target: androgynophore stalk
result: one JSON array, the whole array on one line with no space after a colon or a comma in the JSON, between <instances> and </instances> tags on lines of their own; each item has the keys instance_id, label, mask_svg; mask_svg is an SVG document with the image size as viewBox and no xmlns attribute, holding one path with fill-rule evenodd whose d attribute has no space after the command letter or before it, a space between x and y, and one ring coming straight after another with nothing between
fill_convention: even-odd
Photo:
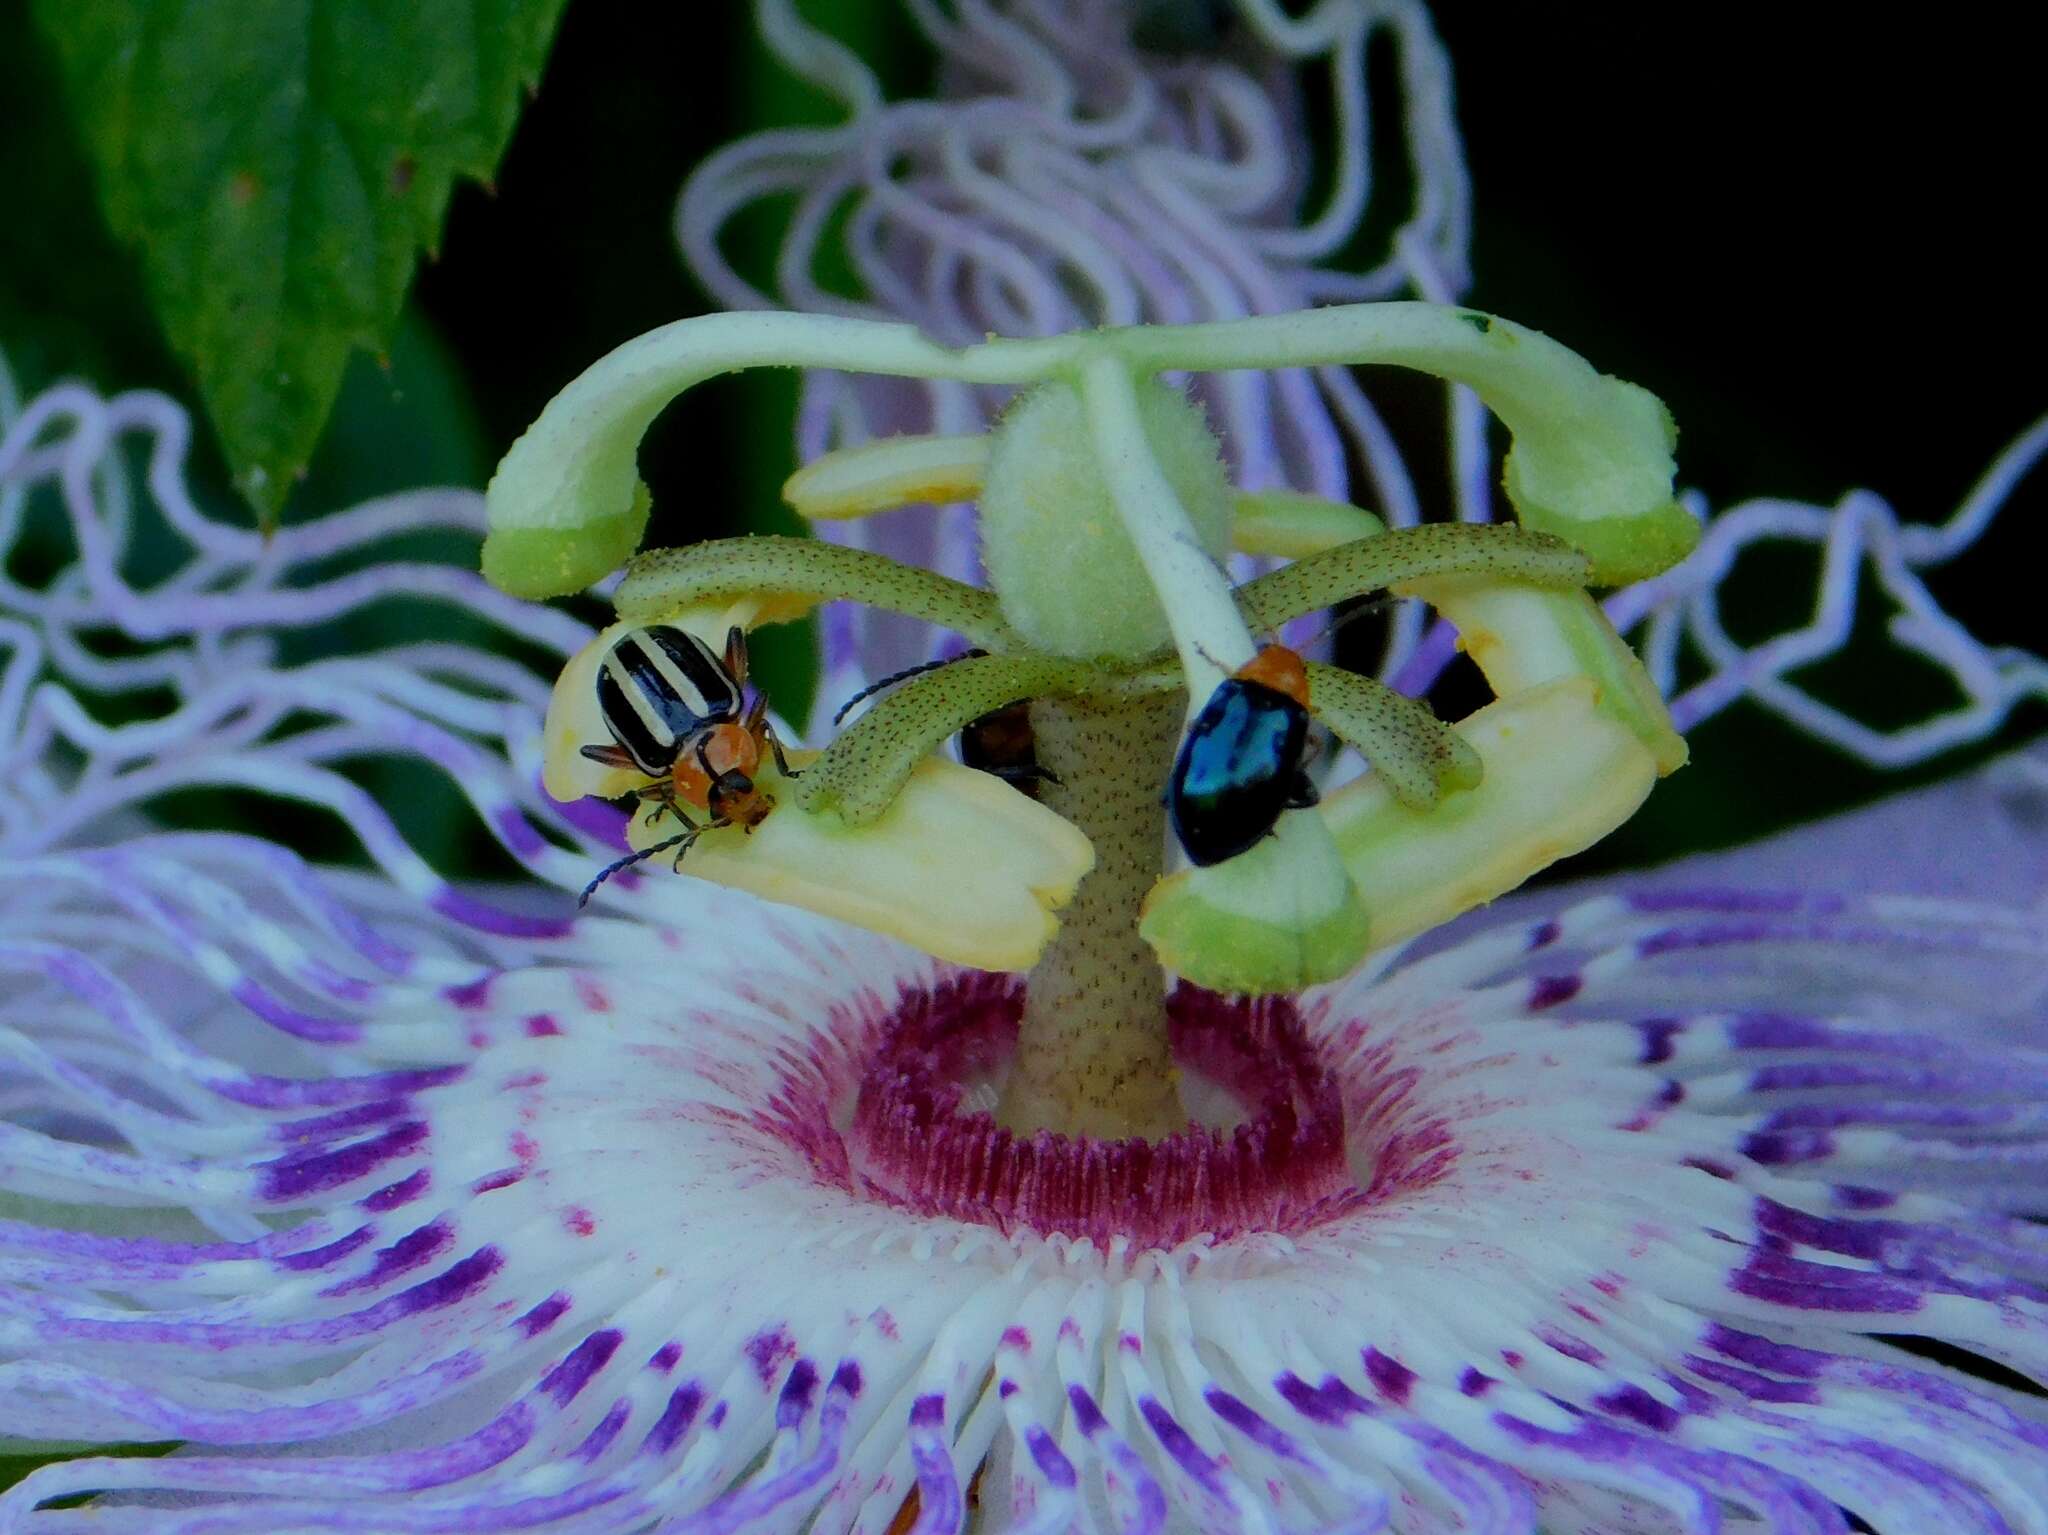
<instances>
[{"instance_id":1,"label":"androgynophore stalk","mask_svg":"<svg viewBox=\"0 0 2048 1535\"><path fill-rule=\"evenodd\" d=\"M1157 1137L1186 1127L1167 1043L1163 971L1138 929L1140 904L1162 870L1166 820L1159 790L1168 775L1186 702L1178 693L1104 706L1042 699L1030 706L1039 763L1060 780L1043 786L1046 805L1078 826L1091 840L1097 857L1039 963L1032 969L1012 1070L996 1117L1020 1134L1046 1128L1072 1135Z\"/></svg>"}]
</instances>

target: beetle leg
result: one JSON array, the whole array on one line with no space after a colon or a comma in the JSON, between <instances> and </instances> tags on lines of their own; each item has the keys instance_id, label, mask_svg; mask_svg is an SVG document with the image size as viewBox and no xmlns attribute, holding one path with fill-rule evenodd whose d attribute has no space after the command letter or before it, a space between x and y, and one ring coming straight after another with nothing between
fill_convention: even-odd
<instances>
[{"instance_id":1,"label":"beetle leg","mask_svg":"<svg viewBox=\"0 0 2048 1535\"><path fill-rule=\"evenodd\" d=\"M659 801L646 817L646 824L652 825L659 821L664 813L672 814L687 828L694 832L703 829L687 815L675 798L672 786L665 784L641 792L643 797Z\"/></svg>"},{"instance_id":2,"label":"beetle leg","mask_svg":"<svg viewBox=\"0 0 2048 1535\"><path fill-rule=\"evenodd\" d=\"M674 795L672 785L666 780L657 780L634 791L637 797L644 802L653 802L645 818L645 824L652 825L658 822L664 812L674 808Z\"/></svg>"},{"instance_id":3,"label":"beetle leg","mask_svg":"<svg viewBox=\"0 0 2048 1535\"><path fill-rule=\"evenodd\" d=\"M746 630L738 625L731 626L727 634L724 659L726 668L736 684L743 686L747 680L749 659Z\"/></svg>"},{"instance_id":4,"label":"beetle leg","mask_svg":"<svg viewBox=\"0 0 2048 1535\"><path fill-rule=\"evenodd\" d=\"M682 817L691 828L684 838L673 839L650 851L658 851L679 841L683 844L678 849L672 864L672 871L679 872L682 859L697 838L704 831L720 829L732 823L723 817L713 819L702 825L688 821L688 817Z\"/></svg>"},{"instance_id":5,"label":"beetle leg","mask_svg":"<svg viewBox=\"0 0 2048 1535\"><path fill-rule=\"evenodd\" d=\"M782 745L772 729L764 719L758 727L759 737L768 744L778 771L786 778L794 778L801 775L801 770L792 769L788 764Z\"/></svg>"},{"instance_id":6,"label":"beetle leg","mask_svg":"<svg viewBox=\"0 0 2048 1535\"><path fill-rule=\"evenodd\" d=\"M633 768L637 766L632 757L621 746L609 745L584 745L579 748L583 757L609 767L620 768Z\"/></svg>"}]
</instances>

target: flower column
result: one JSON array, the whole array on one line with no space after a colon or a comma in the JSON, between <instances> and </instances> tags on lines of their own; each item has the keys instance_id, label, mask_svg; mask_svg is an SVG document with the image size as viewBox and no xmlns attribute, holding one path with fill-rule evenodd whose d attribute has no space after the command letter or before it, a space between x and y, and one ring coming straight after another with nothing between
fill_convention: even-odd
<instances>
[{"instance_id":1,"label":"flower column","mask_svg":"<svg viewBox=\"0 0 2048 1535\"><path fill-rule=\"evenodd\" d=\"M947 624L993 654L905 684L832 744L798 782L774 787L782 806L750 841L735 827L706 834L683 869L882 928L947 959L1031 972L1030 994L1002 1117L1012 1128L1154 1136L1183 1122L1165 1036L1163 968L1216 990L1284 993L1349 973L1368 952L1496 895L1615 827L1685 754L1634 660L1578 586L1633 577L1681 555L1696 530L1671 499L1670 423L1655 400L1538 335L1484 315L1423 304L1381 304L1209 326L1136 328L946 350L903 328L774 314L686 320L623 347L565 390L508 456L493 484L487 572L527 595L562 591L602 575L646 520L632 452L648 421L681 388L732 367L785 362L1029 387L980 453L873 444L806 478L832 487L836 513L922 499L919 463L956 495L977 475L989 593L855 551L799 540L750 539L641 556L616 592L622 620L708 624L773 620L822 600L852 597ZM1507 489L1534 535L1507 529L1426 529L1356 538L1234 593L1220 568L1232 538L1233 498L1200 411L1151 376L1165 370L1315 365L1386 361L1469 383L1514 433ZM1419 594L1458 615L1502 701L1448 733L1423 711L1350 674L1313 667L1314 711L1378 769L1313 811L1290 811L1239 857L1165 877L1159 806L1179 709L1196 710L1254 651L1250 632L1361 594ZM1086 834L1096 869L1060 854L1029 818L972 811L964 774L930 754L982 712L1027 698L1043 735L1053 806ZM1036 898L1026 925L995 932L971 920L1020 880ZM567 750L593 727L585 722L549 734ZM1043 915L1076 894L1063 925Z\"/></svg>"}]
</instances>

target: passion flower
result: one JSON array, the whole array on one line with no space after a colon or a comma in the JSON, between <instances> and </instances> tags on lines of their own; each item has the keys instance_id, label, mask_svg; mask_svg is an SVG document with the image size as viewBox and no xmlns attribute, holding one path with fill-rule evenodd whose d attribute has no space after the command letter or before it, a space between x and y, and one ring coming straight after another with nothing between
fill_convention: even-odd
<instances>
[{"instance_id":1,"label":"passion flower","mask_svg":"<svg viewBox=\"0 0 2048 1535\"><path fill-rule=\"evenodd\" d=\"M1853 613L1856 556L1909 607L1900 635L1971 685L1963 712L1887 740L1824 712L1813 728L1899 758L1983 732L2035 684L2040 661L1980 646L1934 607L1915 573L1967 543L2043 444L2019 446L1944 529L1906 530L1869 497L1836 509L1761 504L1713 522L1677 568L1609 598L1614 620L1646 634L1647 680L1581 591L1574 556L1507 530L1479 557L1456 538L1424 546L1348 504L1338 429L1365 442L1381 508L1398 531L1399 463L1347 374L1290 352L1298 367L1197 376L1192 396L1220 443L1181 458L1146 425L1150 366L1217 367L1232 334L1290 348L1322 321L1209 334L1201 352L1063 355L1061 332L1416 292L1455 298L1463 260L1462 182L1441 64L1419 9L1326 4L1303 18L1243 8L1267 50L1332 63L1344 148L1330 208L1304 225L1279 198L1294 119L1255 76L1214 60L1157 95L1119 17L1020 21L964 6L943 48L1014 63L974 130L1029 144L1080 125L1097 131L1050 165L1021 152L1000 169L1000 198L973 155L850 226L888 311L921 324L875 334L783 317L726 338L833 366L955 366L986 331L1045 336L1066 377L938 378L923 441L819 458L789 493L851 538L930 559L831 566L760 545L643 559L616 592L622 623L756 623L829 599L836 684L901 664L845 597L954 633L992 652L907 682L797 766L754 836L722 830L673 876L626 871L577 917L574 893L626 846L607 795L636 785L580 775L603 742L574 677L597 636L472 574L380 556L387 536L426 521L482 531L478 498L424 493L287 529L268 544L200 513L178 474L187 427L162 397L54 389L18 412L0 371L0 526L47 507L77 548L45 585L0 584L0 1424L19 1449L169 1442L156 1458L84 1454L0 1494L0 1530L2048 1531L2038 1101L2045 1081L2040 755L1710 867L1514 899L1405 949L1389 944L1505 890L1621 816L1683 754L1661 699L1685 633L1708 650L1714 673L1677 701L1681 724L1746 694L1801 717L1786 671L1822 651ZM1399 625L1388 675L1416 685L1463 636L1503 700L1452 727L1336 671L1308 671L1308 694L1329 730L1363 746L1374 772L1291 813L1258 852L1266 867L1157 881L1173 739L1212 682L1240 666L1255 636L1350 589L1412 590L1447 616L1411 654ZM1157 655L1074 654L1016 644L1021 591L918 579L973 575L971 511L860 517L922 496L975 500L987 488L991 397L1016 384L1086 390L1088 441L1065 437L1175 649ZM640 410L676 386L675 333L632 354L648 371L564 398L492 532L492 569L533 586L574 585L630 551L645 513L630 470ZM1365 199L1361 57L1377 29L1401 47L1419 204L1396 258L1364 279L1314 264L1345 237ZM1761 537L1824 541L1833 558L1814 628L1747 652L1721 642L1714 593L1728 562ZM967 710L1031 696L1044 805L930 761ZM890 132L943 157L961 120L931 102L888 114L830 50L790 50L844 85L858 111L824 156L790 156L784 184L827 178ZM319 649L326 621L375 604L427 603L482 619L496 642ZM1261 588L1179 554L1196 470L1216 476L1238 550L1296 560ZM440 874L419 841L483 827L523 876L494 889ZM1155 150L1185 122L1241 123L1244 175L1219 181ZM919 383L814 374L805 434L821 448L831 410L922 397ZM233 832L164 831L160 797L185 788L226 791ZM968 275L910 260L899 242L1007 220L1005 241L971 240ZM1157 954L1178 945L1268 995L1167 988ZM1467 512L1488 500L1476 398L1459 394L1460 491ZM122 577L132 541L180 543L177 571L138 590ZM338 823L369 867L313 866L290 847ZM1089 119L1094 87L1062 97L1062 79L1131 87L1126 117ZM984 320L1015 293L1104 303ZM1380 318L1493 337L1467 310ZM147 484L129 484L116 443L140 434L151 450ZM1042 277L1078 252L1095 286Z\"/></svg>"}]
</instances>

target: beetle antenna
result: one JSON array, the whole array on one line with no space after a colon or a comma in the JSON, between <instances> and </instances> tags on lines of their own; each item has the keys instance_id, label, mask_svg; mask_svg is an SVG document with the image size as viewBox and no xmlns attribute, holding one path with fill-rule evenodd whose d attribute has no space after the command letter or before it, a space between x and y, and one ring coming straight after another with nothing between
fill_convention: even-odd
<instances>
[{"instance_id":1,"label":"beetle antenna","mask_svg":"<svg viewBox=\"0 0 2048 1535\"><path fill-rule=\"evenodd\" d=\"M642 861L682 844L693 841L699 832L695 827L688 831L620 858L605 867L583 890L578 901L579 910L587 905L595 891L611 876Z\"/></svg>"},{"instance_id":2,"label":"beetle antenna","mask_svg":"<svg viewBox=\"0 0 2048 1535\"><path fill-rule=\"evenodd\" d=\"M837 727L851 710L866 699L912 677L940 669L961 660L983 657L989 652L976 648L964 652L958 656L923 662L900 670L867 685L847 700L833 716L832 725Z\"/></svg>"},{"instance_id":3,"label":"beetle antenna","mask_svg":"<svg viewBox=\"0 0 2048 1535\"><path fill-rule=\"evenodd\" d=\"M1383 613L1389 610L1396 600L1390 593L1382 592L1379 596L1355 601L1341 612L1333 609L1326 621L1297 648L1303 650L1333 636L1355 620Z\"/></svg>"}]
</instances>

